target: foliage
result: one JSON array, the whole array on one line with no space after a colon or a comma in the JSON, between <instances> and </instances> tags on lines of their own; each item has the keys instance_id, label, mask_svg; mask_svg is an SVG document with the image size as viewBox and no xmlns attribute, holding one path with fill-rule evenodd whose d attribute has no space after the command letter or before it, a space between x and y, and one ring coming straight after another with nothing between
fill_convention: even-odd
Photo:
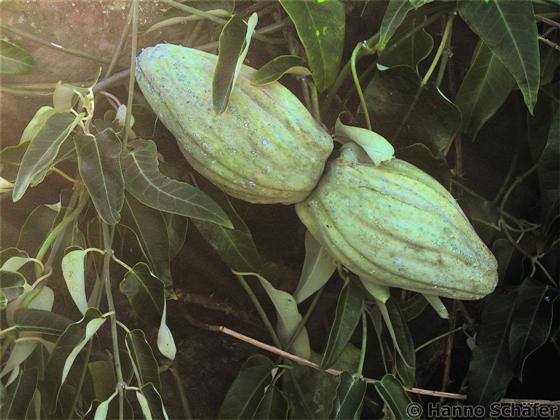
<instances>
[{"instance_id":1,"label":"foliage","mask_svg":"<svg viewBox=\"0 0 560 420\"><path fill-rule=\"evenodd\" d=\"M177 386L184 413L168 398L166 374L179 372L174 358L181 347L174 341L182 329L167 320L172 300L177 298L177 275L171 266L195 228L231 271L231 290L241 285L254 305L273 346L301 357L256 353L247 359L222 400L220 418L308 418L411 417L407 407L418 399L412 387L439 387L440 379L422 373L423 349L437 350L444 337L470 345L451 347L437 363L462 360L450 386L444 375L442 389L467 395L470 403L488 405L507 395L509 389L527 376L528 367L543 348L551 348L558 360L559 196L560 89L558 83L560 12L553 1L465 0L389 0L381 20L385 1L283 0L279 2L165 1L155 24L139 28L138 1L130 2L132 47L130 64L112 79L114 67L101 69L104 76L75 86L61 81L46 93L43 86L19 85L13 77L37 70L33 55L9 36L0 43L1 95L53 95L53 106L39 107L23 132L19 144L2 144L0 172L0 197L8 212L24 211L27 220L16 226L2 216L0 260L0 408L3 418L151 418L190 417L187 398L179 380ZM480 303L463 304L460 313L454 301L433 301L413 292L365 290L354 274L332 259L308 233L305 239L305 257L298 280L258 237L258 227L245 222L247 207L214 190L169 151L167 134L131 80L128 94L116 84L135 72L136 41L172 27L174 36L160 38L219 53L213 88L213 112L225 111L243 60L262 63L253 80L255 86L283 81L326 128L389 141L397 157L408 160L439 180L460 202L472 223L498 260L500 280L497 290ZM48 188L55 200L37 204L33 187ZM450 312L449 328L435 322L429 303L443 316ZM320 306L327 322L310 331ZM194 21L199 29L186 32L180 24ZM303 248L304 236L284 240ZM250 206L263 215L273 206ZM58 45L56 54L77 54ZM552 368L539 374L553 381Z\"/></svg>"}]
</instances>

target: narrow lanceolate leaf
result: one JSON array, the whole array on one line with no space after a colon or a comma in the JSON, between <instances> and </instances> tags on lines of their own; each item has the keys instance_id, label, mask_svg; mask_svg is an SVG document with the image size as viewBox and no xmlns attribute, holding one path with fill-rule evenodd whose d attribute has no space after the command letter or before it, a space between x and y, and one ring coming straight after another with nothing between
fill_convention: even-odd
<instances>
[{"instance_id":1,"label":"narrow lanceolate leaf","mask_svg":"<svg viewBox=\"0 0 560 420\"><path fill-rule=\"evenodd\" d=\"M499 58L515 79L523 94L527 106L531 114L537 101L540 79L540 65L538 35L532 2L528 0L508 1L509 0L477 1L462 0L459 4L459 13L469 26L483 41L494 54Z\"/></svg>"},{"instance_id":2,"label":"narrow lanceolate leaf","mask_svg":"<svg viewBox=\"0 0 560 420\"><path fill-rule=\"evenodd\" d=\"M103 319L101 313L96 308L89 308L83 318L78 321L67 326L59 337L46 367L45 368L45 378L52 378L49 384L42 389L42 394L44 397L45 410L50 413L54 412L58 398L59 390L63 383L63 375L64 370L67 374L69 370L67 362L74 349L81 344L86 336L86 327L90 321L97 319ZM15 317L17 322L18 315L18 310ZM72 362L76 359L74 357Z\"/></svg>"},{"instance_id":3,"label":"narrow lanceolate leaf","mask_svg":"<svg viewBox=\"0 0 560 420\"><path fill-rule=\"evenodd\" d=\"M136 329L127 333L125 340L127 350L132 363L133 367L138 383L142 386L151 382L157 390L160 390L161 386L158 369L158 365L151 348L146 340L145 334L142 330Z\"/></svg>"},{"instance_id":4,"label":"narrow lanceolate leaf","mask_svg":"<svg viewBox=\"0 0 560 420\"><path fill-rule=\"evenodd\" d=\"M76 250L70 252L63 257L61 265L64 279L68 290L74 302L82 314L85 314L89 306L87 300L85 284L85 258L88 251L82 250Z\"/></svg>"},{"instance_id":5,"label":"narrow lanceolate leaf","mask_svg":"<svg viewBox=\"0 0 560 420\"><path fill-rule=\"evenodd\" d=\"M265 388L270 382L272 378L271 373L274 366L272 362L267 357L260 355L256 355L250 357L243 365L240 370L237 377L231 385L221 406L218 418L223 419L241 419L252 418L265 392Z\"/></svg>"},{"instance_id":6,"label":"narrow lanceolate leaf","mask_svg":"<svg viewBox=\"0 0 560 420\"><path fill-rule=\"evenodd\" d=\"M15 182L19 168L25 152L30 143L21 143L21 144L10 146L3 148L0 152L0 177L10 182Z\"/></svg>"},{"instance_id":7,"label":"narrow lanceolate leaf","mask_svg":"<svg viewBox=\"0 0 560 420\"><path fill-rule=\"evenodd\" d=\"M333 417L335 419L350 419L359 418L359 416L367 386L366 382L358 377L353 376L347 372L343 372L341 375L341 381L337 393Z\"/></svg>"},{"instance_id":8,"label":"narrow lanceolate leaf","mask_svg":"<svg viewBox=\"0 0 560 420\"><path fill-rule=\"evenodd\" d=\"M509 338L509 350L512 362L516 370L518 378L521 380L525 361L532 353L545 344L549 337L552 321L554 303L559 294L558 290L552 288L533 279L529 278L523 282L519 288L515 304L515 309L513 314Z\"/></svg>"},{"instance_id":9,"label":"narrow lanceolate leaf","mask_svg":"<svg viewBox=\"0 0 560 420\"><path fill-rule=\"evenodd\" d=\"M12 75L28 73L33 70L35 63L31 55L28 51L21 47L5 40L0 40L0 75Z\"/></svg>"},{"instance_id":10,"label":"narrow lanceolate leaf","mask_svg":"<svg viewBox=\"0 0 560 420\"><path fill-rule=\"evenodd\" d=\"M71 322L71 320L63 316L46 310L34 309L17 309L14 314L14 324L17 328L18 331L38 332L43 334L58 335L62 333Z\"/></svg>"},{"instance_id":11,"label":"narrow lanceolate leaf","mask_svg":"<svg viewBox=\"0 0 560 420\"><path fill-rule=\"evenodd\" d=\"M138 240L139 244L153 271L164 284L166 287L171 287L172 283L170 267L169 248L169 242L165 220L160 212L143 205L131 196L127 194L123 209L125 218L122 222L134 232Z\"/></svg>"},{"instance_id":12,"label":"narrow lanceolate leaf","mask_svg":"<svg viewBox=\"0 0 560 420\"><path fill-rule=\"evenodd\" d=\"M111 402L115 397L118 393L116 390L114 393L110 395L107 399L101 402L97 407L94 415L94 419L97 420L105 420L107 417L109 409L109 406Z\"/></svg>"},{"instance_id":13,"label":"narrow lanceolate leaf","mask_svg":"<svg viewBox=\"0 0 560 420\"><path fill-rule=\"evenodd\" d=\"M252 83L256 85L264 85L276 81L286 74L294 74L304 76L310 75L311 73L307 67L304 59L295 55L283 55L275 58L267 63L258 70L253 76Z\"/></svg>"},{"instance_id":14,"label":"narrow lanceolate leaf","mask_svg":"<svg viewBox=\"0 0 560 420\"><path fill-rule=\"evenodd\" d=\"M23 195L29 186L34 186L41 182L55 160L62 144L82 118L82 114L76 115L71 113L43 112L40 117L39 123L32 121L30 123L34 128L28 132L32 135L28 140L30 143L22 159L12 194L13 201L18 201ZM39 111L34 118L35 119L39 115Z\"/></svg>"},{"instance_id":15,"label":"narrow lanceolate leaf","mask_svg":"<svg viewBox=\"0 0 560 420\"><path fill-rule=\"evenodd\" d=\"M538 176L541 189L542 200L545 205L549 206L558 201L558 197L560 190L560 110L557 109L552 118L552 122L550 127L545 145L539 160Z\"/></svg>"},{"instance_id":16,"label":"narrow lanceolate leaf","mask_svg":"<svg viewBox=\"0 0 560 420\"><path fill-rule=\"evenodd\" d=\"M329 334L327 345L320 365L324 369L330 368L338 358L351 338L362 314L364 302L364 293L362 288L352 282L345 285L340 294L337 304L335 318Z\"/></svg>"},{"instance_id":17,"label":"narrow lanceolate leaf","mask_svg":"<svg viewBox=\"0 0 560 420\"><path fill-rule=\"evenodd\" d=\"M321 1L311 0L280 0L281 5L285 9L296 28L299 38L304 46L311 72L317 89L321 92L330 87L334 82L337 76L344 45L345 23L345 13L343 3L339 0L325 0Z\"/></svg>"},{"instance_id":18,"label":"narrow lanceolate leaf","mask_svg":"<svg viewBox=\"0 0 560 420\"><path fill-rule=\"evenodd\" d=\"M419 76L414 69L404 66L399 66L382 71L378 71L365 89L364 94L368 109L375 123L376 131L388 140L396 149L416 143L425 144L436 155L441 154L445 155L455 135L459 131L461 119L459 110L437 90L430 86L422 86Z\"/></svg>"},{"instance_id":19,"label":"narrow lanceolate leaf","mask_svg":"<svg viewBox=\"0 0 560 420\"><path fill-rule=\"evenodd\" d=\"M305 238L305 259L301 274L296 291L294 293L294 297L297 303L302 302L326 284L336 269L336 265L333 259L312 235L309 231L306 231Z\"/></svg>"},{"instance_id":20,"label":"narrow lanceolate leaf","mask_svg":"<svg viewBox=\"0 0 560 420\"><path fill-rule=\"evenodd\" d=\"M223 210L207 195L195 187L187 183L178 181L165 176L159 171L157 157L157 149L154 142L149 140L143 142L133 150L123 155L122 159L124 174L126 182L126 189L138 200L149 207L166 212L207 221L231 228L231 223Z\"/></svg>"},{"instance_id":21,"label":"narrow lanceolate leaf","mask_svg":"<svg viewBox=\"0 0 560 420\"><path fill-rule=\"evenodd\" d=\"M480 129L485 123L502 105L515 85L515 81L508 70L484 43L480 41L473 55L469 69L462 82L454 102L461 111L462 115L462 131L474 139Z\"/></svg>"},{"instance_id":22,"label":"narrow lanceolate leaf","mask_svg":"<svg viewBox=\"0 0 560 420\"><path fill-rule=\"evenodd\" d=\"M414 5L408 0L390 0L387 6L381 25L379 32L379 37L378 48L382 52L396 31L403 22L409 11L414 9Z\"/></svg>"},{"instance_id":23,"label":"narrow lanceolate leaf","mask_svg":"<svg viewBox=\"0 0 560 420\"><path fill-rule=\"evenodd\" d=\"M13 300L22 294L24 290L24 286L26 282L25 277L21 273L10 271L0 270L0 309L4 309L8 302Z\"/></svg>"},{"instance_id":24,"label":"narrow lanceolate leaf","mask_svg":"<svg viewBox=\"0 0 560 420\"><path fill-rule=\"evenodd\" d=\"M225 263L233 270L241 272L258 272L262 264L262 260L259 254L250 231L227 197L223 195L216 196L219 202L226 211L235 228L227 229L221 226L211 223L194 220L195 226L201 234L220 256Z\"/></svg>"},{"instance_id":25,"label":"narrow lanceolate leaf","mask_svg":"<svg viewBox=\"0 0 560 420\"><path fill-rule=\"evenodd\" d=\"M493 294L486 298L482 315L481 323L469 368L468 377L469 386L468 399L470 403L487 406L491 403L500 400L504 395L513 376L513 370L509 350L509 330L515 307L516 290L505 294Z\"/></svg>"},{"instance_id":26,"label":"narrow lanceolate leaf","mask_svg":"<svg viewBox=\"0 0 560 420\"><path fill-rule=\"evenodd\" d=\"M27 418L26 414L37 387L39 371L35 368L27 368L22 370L16 380L12 383L8 389L8 395L5 396L5 400L0 408L0 414L3 419L20 419Z\"/></svg>"},{"instance_id":27,"label":"narrow lanceolate leaf","mask_svg":"<svg viewBox=\"0 0 560 420\"><path fill-rule=\"evenodd\" d=\"M145 263L141 262L134 265L133 269L126 273L124 278L121 282L119 287L121 292L126 295L137 316L144 321L150 321L156 324L160 322L163 311L163 304L165 297L164 290L164 286L160 279L159 279L152 274L148 266Z\"/></svg>"},{"instance_id":28,"label":"narrow lanceolate leaf","mask_svg":"<svg viewBox=\"0 0 560 420\"><path fill-rule=\"evenodd\" d=\"M252 273L259 279L262 286L268 295L276 310L277 314L277 332L280 340L285 347L290 341L303 317L299 312L296 301L292 295L284 291L277 289L264 277L256 273ZM301 357L308 359L311 354L311 350L307 330L303 328L293 343L291 347L285 350L291 351Z\"/></svg>"},{"instance_id":29,"label":"narrow lanceolate leaf","mask_svg":"<svg viewBox=\"0 0 560 420\"><path fill-rule=\"evenodd\" d=\"M245 23L239 16L235 15L224 25L219 40L219 52L218 61L214 73L212 89L214 111L218 114L223 113L227 107L231 93L243 62L247 54L253 32L258 21L258 15L254 12L249 19L248 23Z\"/></svg>"},{"instance_id":30,"label":"narrow lanceolate leaf","mask_svg":"<svg viewBox=\"0 0 560 420\"><path fill-rule=\"evenodd\" d=\"M147 420L154 419L170 420L164 406L163 401L161 396L152 383L148 383L140 388L140 392L136 391L137 398L144 416Z\"/></svg>"},{"instance_id":31,"label":"narrow lanceolate leaf","mask_svg":"<svg viewBox=\"0 0 560 420\"><path fill-rule=\"evenodd\" d=\"M393 415L393 418L405 420L405 419L418 418L417 416L410 416L408 408L412 402L401 383L391 374L386 374L382 379L382 380L374 384L376 390L383 400Z\"/></svg>"},{"instance_id":32,"label":"narrow lanceolate leaf","mask_svg":"<svg viewBox=\"0 0 560 420\"><path fill-rule=\"evenodd\" d=\"M120 161L121 145L115 132L109 129L95 135L80 135L75 137L75 141L78 158L78 164L81 177L89 193L99 215L104 222L111 225L118 223L124 200L124 180Z\"/></svg>"},{"instance_id":33,"label":"narrow lanceolate leaf","mask_svg":"<svg viewBox=\"0 0 560 420\"><path fill-rule=\"evenodd\" d=\"M283 393L274 385L270 385L266 391L264 396L260 402L258 407L253 417L255 419L277 419L279 420L288 418L289 403Z\"/></svg>"}]
</instances>

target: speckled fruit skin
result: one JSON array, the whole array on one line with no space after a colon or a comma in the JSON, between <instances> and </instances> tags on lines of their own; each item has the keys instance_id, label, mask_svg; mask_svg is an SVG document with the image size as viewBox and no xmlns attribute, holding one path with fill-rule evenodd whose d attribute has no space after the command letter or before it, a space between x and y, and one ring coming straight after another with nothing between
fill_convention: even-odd
<instances>
[{"instance_id":1,"label":"speckled fruit skin","mask_svg":"<svg viewBox=\"0 0 560 420\"><path fill-rule=\"evenodd\" d=\"M360 162L352 150L343 148L341 156L331 162L319 185L305 201L296 205L297 214L313 235L331 254L335 259L360 276L363 281L370 281L381 285L406 289L426 294L466 300L482 298L493 291L497 282L497 262L493 255L480 239L457 203L444 187L427 174L405 161L394 159L378 165Z\"/></svg>"},{"instance_id":2,"label":"speckled fruit skin","mask_svg":"<svg viewBox=\"0 0 560 420\"><path fill-rule=\"evenodd\" d=\"M230 97L228 107L222 115L216 115L212 106L212 79L217 60L217 56L197 50L170 44L160 44L143 50L137 58L137 81L146 99L164 124L174 135L182 152L192 167L229 195L254 203L276 203L293 204L306 198L317 183L333 147L333 140L293 94L279 83L258 87L251 84L250 77L255 70L247 66L243 66Z\"/></svg>"}]
</instances>

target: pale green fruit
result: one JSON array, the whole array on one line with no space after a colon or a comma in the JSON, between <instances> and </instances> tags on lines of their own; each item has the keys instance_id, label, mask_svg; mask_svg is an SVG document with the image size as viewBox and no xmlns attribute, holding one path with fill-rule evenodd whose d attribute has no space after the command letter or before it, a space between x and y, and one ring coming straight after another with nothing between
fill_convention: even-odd
<instances>
[{"instance_id":1,"label":"pale green fruit","mask_svg":"<svg viewBox=\"0 0 560 420\"><path fill-rule=\"evenodd\" d=\"M137 81L145 97L162 122L175 136L182 152L192 167L224 191L235 197L254 203L280 203L289 204L301 201L310 193L317 183L333 147L333 142L330 136L291 92L277 82L260 87L251 84L252 68L243 65L232 92L226 111L220 115L215 114L212 104L212 79L217 60L215 55L177 45L161 44L143 50L137 59Z\"/></svg>"},{"instance_id":2,"label":"pale green fruit","mask_svg":"<svg viewBox=\"0 0 560 420\"><path fill-rule=\"evenodd\" d=\"M332 161L317 187L306 200L296 205L297 214L313 235L328 251L337 260L359 276L366 283L405 289L429 295L461 299L479 299L493 291L497 282L497 261L479 237L457 203L447 190L429 175L405 161L394 159L374 165L361 150L345 146L340 157Z\"/></svg>"}]
</instances>

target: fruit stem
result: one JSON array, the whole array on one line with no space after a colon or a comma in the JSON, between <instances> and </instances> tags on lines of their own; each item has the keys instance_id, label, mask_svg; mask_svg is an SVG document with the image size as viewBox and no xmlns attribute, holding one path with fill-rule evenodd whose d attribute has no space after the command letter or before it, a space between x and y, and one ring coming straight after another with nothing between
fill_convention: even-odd
<instances>
[{"instance_id":1,"label":"fruit stem","mask_svg":"<svg viewBox=\"0 0 560 420\"><path fill-rule=\"evenodd\" d=\"M435 69L441 57L448 40L452 31L453 23L457 12L453 11L448 18L440 44L432 62L421 83L422 87L426 85L428 81Z\"/></svg>"}]
</instances>

